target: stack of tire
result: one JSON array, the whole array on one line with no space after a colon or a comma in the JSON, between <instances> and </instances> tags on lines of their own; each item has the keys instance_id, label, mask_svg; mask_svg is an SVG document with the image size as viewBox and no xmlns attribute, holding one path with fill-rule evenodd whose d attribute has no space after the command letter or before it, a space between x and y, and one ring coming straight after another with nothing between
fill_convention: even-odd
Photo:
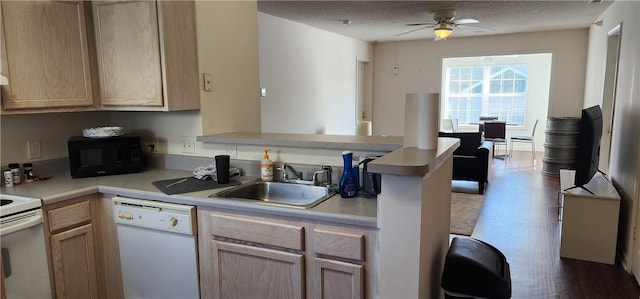
<instances>
[{"instance_id":1,"label":"stack of tire","mask_svg":"<svg viewBox=\"0 0 640 299\"><path fill-rule=\"evenodd\" d=\"M544 155L542 160L543 164L542 174L552 176L559 176L560 169L574 169L576 161L576 153L578 142L578 138L580 131L580 118L572 117L548 117L547 124L545 132L546 136L544 145L545 149Z\"/></svg>"}]
</instances>

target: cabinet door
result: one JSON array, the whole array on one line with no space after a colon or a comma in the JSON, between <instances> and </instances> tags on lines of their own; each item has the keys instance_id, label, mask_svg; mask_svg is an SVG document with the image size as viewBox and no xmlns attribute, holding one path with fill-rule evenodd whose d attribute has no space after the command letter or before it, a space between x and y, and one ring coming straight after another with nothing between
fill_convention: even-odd
<instances>
[{"instance_id":1,"label":"cabinet door","mask_svg":"<svg viewBox=\"0 0 640 299\"><path fill-rule=\"evenodd\" d=\"M217 241L213 240L213 248L214 288L217 292L217 298L256 298L256 296L263 298L304 298L305 291L304 284L304 278L303 255L299 254L251 246Z\"/></svg>"},{"instance_id":2,"label":"cabinet door","mask_svg":"<svg viewBox=\"0 0 640 299\"><path fill-rule=\"evenodd\" d=\"M2 71L9 81L9 85L3 87L3 109L8 110L15 109L92 106L94 102L88 45L84 5L83 1L1 1L1 7L5 54L2 55Z\"/></svg>"},{"instance_id":3,"label":"cabinet door","mask_svg":"<svg viewBox=\"0 0 640 299\"><path fill-rule=\"evenodd\" d=\"M121 2L101 2L94 5L94 21L96 28L96 38L102 101L103 106L136 106L163 107L163 91L157 5L155 1L123 1Z\"/></svg>"},{"instance_id":4,"label":"cabinet door","mask_svg":"<svg viewBox=\"0 0 640 299\"><path fill-rule=\"evenodd\" d=\"M88 224L53 235L50 237L52 256L54 281L57 298L98 298L97 269L96 269L93 232L91 224Z\"/></svg>"},{"instance_id":5,"label":"cabinet door","mask_svg":"<svg viewBox=\"0 0 640 299\"><path fill-rule=\"evenodd\" d=\"M315 291L314 298L364 298L364 292L363 275L364 271L363 266L359 265L320 258L315 258L315 276L317 280L314 285L316 286Z\"/></svg>"}]
</instances>

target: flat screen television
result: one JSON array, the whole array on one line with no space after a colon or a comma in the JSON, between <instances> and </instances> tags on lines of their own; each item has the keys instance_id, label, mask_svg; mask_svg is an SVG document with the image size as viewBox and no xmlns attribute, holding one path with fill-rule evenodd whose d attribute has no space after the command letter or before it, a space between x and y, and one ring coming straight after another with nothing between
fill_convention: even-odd
<instances>
[{"instance_id":1,"label":"flat screen television","mask_svg":"<svg viewBox=\"0 0 640 299\"><path fill-rule=\"evenodd\" d=\"M599 105L582 109L581 119L579 123L580 132L578 138L576 153L575 176L575 180L574 185L578 187L582 187L590 181L598 170L600 151L600 142L602 134L603 123L602 118L602 111Z\"/></svg>"}]
</instances>

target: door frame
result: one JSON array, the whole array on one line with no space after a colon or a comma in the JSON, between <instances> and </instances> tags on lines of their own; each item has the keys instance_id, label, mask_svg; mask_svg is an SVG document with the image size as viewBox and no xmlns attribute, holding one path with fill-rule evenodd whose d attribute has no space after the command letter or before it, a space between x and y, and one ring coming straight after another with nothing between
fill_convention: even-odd
<instances>
[{"instance_id":1,"label":"door frame","mask_svg":"<svg viewBox=\"0 0 640 299\"><path fill-rule=\"evenodd\" d=\"M621 43L622 23L619 23L607 32L607 51L605 63L605 70L602 100L603 122L603 136L601 139L600 154L599 169L605 173L609 173L609 167L611 148L611 142L612 132L615 114L615 102L617 86L617 82Z\"/></svg>"},{"instance_id":2,"label":"door frame","mask_svg":"<svg viewBox=\"0 0 640 299\"><path fill-rule=\"evenodd\" d=\"M356 57L356 98L355 117L356 121L372 121L372 77L372 62L369 60L363 59ZM353 126L356 126L355 122Z\"/></svg>"}]
</instances>

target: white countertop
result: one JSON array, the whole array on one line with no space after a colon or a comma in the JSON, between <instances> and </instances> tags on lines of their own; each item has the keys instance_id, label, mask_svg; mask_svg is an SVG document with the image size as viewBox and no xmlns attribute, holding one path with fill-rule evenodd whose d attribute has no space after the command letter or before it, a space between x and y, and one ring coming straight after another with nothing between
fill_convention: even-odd
<instances>
[{"instance_id":1,"label":"white countertop","mask_svg":"<svg viewBox=\"0 0 640 299\"><path fill-rule=\"evenodd\" d=\"M408 176L416 176L420 177L425 175L431 169L445 158L449 156L459 147L460 143L459 139L455 138L449 138L439 137L437 149L430 150L413 147L400 148L369 163L367 168L370 172L395 175Z\"/></svg>"},{"instance_id":2,"label":"white countertop","mask_svg":"<svg viewBox=\"0 0 640 299\"><path fill-rule=\"evenodd\" d=\"M111 194L142 199L244 211L290 217L294 217L370 227L379 227L377 220L378 199L366 198L354 198L342 199L339 193L310 209L302 209L262 204L249 201L208 197L211 195L224 190L224 188L172 195L164 194L152 185L154 181L180 178L191 176L191 171L164 169L148 169L140 173L89 178L71 179L68 170L50 174L53 178L48 180L22 184L14 187L1 187L0 193L41 198L44 205L95 193ZM452 138L438 138L438 149L428 150L413 148L400 148L368 164L369 171L385 174L407 176L423 176L447 157L459 146L459 140ZM344 142L358 146L398 147L397 138L350 136L337 137L331 136L325 141L314 139L316 135L309 135L309 140L292 139L292 134L286 134L280 142L297 146L315 144L319 142L326 142L332 146L345 147ZM275 134L258 134L252 142L264 139L266 135L270 137L269 144L273 145ZM257 177L239 177L242 183L255 181ZM239 139L247 138L247 133L238 133L245 137ZM238 139L234 137L232 142L237 143Z\"/></svg>"},{"instance_id":3,"label":"white countertop","mask_svg":"<svg viewBox=\"0 0 640 299\"><path fill-rule=\"evenodd\" d=\"M0 193L41 198L44 204L48 204L95 193L113 194L127 197L183 204L221 208L290 217L294 217L370 227L377 227L377 200L373 198L354 198L344 199L337 194L309 210L269 205L231 199L213 198L208 196L228 188L213 189L188 193L169 195L162 193L151 184L155 181L185 177L192 175L190 171L162 169L151 169L138 173L99 177L72 179L67 171L54 174L52 179L30 183L24 183L17 186L0 188ZM243 183L256 181L256 177L235 177Z\"/></svg>"}]
</instances>

